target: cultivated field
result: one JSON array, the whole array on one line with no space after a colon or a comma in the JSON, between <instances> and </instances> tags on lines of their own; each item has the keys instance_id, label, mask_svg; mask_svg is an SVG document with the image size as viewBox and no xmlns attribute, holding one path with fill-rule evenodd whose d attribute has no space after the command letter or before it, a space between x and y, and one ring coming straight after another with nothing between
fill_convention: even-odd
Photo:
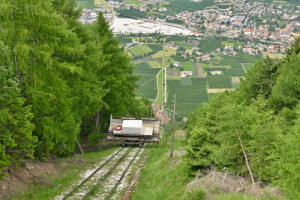
<instances>
[{"instance_id":1,"label":"cultivated field","mask_svg":"<svg viewBox=\"0 0 300 200\"><path fill-rule=\"evenodd\" d=\"M214 0L203 0L199 2L195 2L190 0L165 0L169 3L164 5L163 6L177 13L183 11L193 11L202 10L209 6L211 6L214 4L213 1Z\"/></svg>"},{"instance_id":2,"label":"cultivated field","mask_svg":"<svg viewBox=\"0 0 300 200\"><path fill-rule=\"evenodd\" d=\"M200 103L207 102L208 98L206 86L206 80L201 78L183 78L180 80L167 80L168 96L168 98L167 107L172 108L173 98L174 94L178 95L177 96L177 109L179 114L186 116L192 111L197 108Z\"/></svg>"},{"instance_id":3,"label":"cultivated field","mask_svg":"<svg viewBox=\"0 0 300 200\"><path fill-rule=\"evenodd\" d=\"M155 78L157 74L160 69L150 68L150 66L146 63L143 63L136 65L136 70L135 68L134 73L141 76L141 78L138 82L137 84L140 86L137 90L137 94L141 94L150 99L150 101L154 101L156 97L157 93L157 89L156 78Z\"/></svg>"}]
</instances>

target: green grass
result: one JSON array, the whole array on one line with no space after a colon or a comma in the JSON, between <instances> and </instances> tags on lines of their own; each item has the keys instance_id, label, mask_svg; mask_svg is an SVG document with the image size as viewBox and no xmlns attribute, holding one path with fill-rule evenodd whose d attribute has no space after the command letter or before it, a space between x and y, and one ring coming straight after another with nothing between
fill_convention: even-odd
<instances>
[{"instance_id":1,"label":"green grass","mask_svg":"<svg viewBox=\"0 0 300 200\"><path fill-rule=\"evenodd\" d=\"M169 47L165 47L165 51L163 54L163 50L160 51L150 56L154 59L155 59L163 57L163 55L167 56L171 56L176 54L176 49L171 48Z\"/></svg>"},{"instance_id":2,"label":"green grass","mask_svg":"<svg viewBox=\"0 0 300 200\"><path fill-rule=\"evenodd\" d=\"M142 76L141 77L141 78L137 83L137 84L142 86L138 88L136 92L137 94L141 94L148 98L149 98L150 101L154 101L156 97L157 93L157 90L156 81L155 77L160 69L158 68L150 68L148 64L146 63L142 63L137 65L134 71L134 74ZM141 85L143 84L145 84L145 85Z\"/></svg>"},{"instance_id":3,"label":"green grass","mask_svg":"<svg viewBox=\"0 0 300 200\"><path fill-rule=\"evenodd\" d=\"M191 49L195 46L184 45L180 45L180 47L183 47L184 49L193 50Z\"/></svg>"},{"instance_id":4,"label":"green grass","mask_svg":"<svg viewBox=\"0 0 300 200\"><path fill-rule=\"evenodd\" d=\"M193 71L193 64L189 61L185 61L187 62L183 62L182 65L184 71Z\"/></svg>"},{"instance_id":5,"label":"green grass","mask_svg":"<svg viewBox=\"0 0 300 200\"><path fill-rule=\"evenodd\" d=\"M27 189L26 189L22 195L15 196L10 199L20 199L37 200L41 200L54 199L54 197L60 194L64 191L71 185L80 181L79 173L83 170L87 170L89 165L90 166L100 161L105 157L111 154L117 148L111 148L104 151L91 153L87 153L82 155L77 155L71 158L62 159L55 163L56 168L58 169L59 173L58 175L53 175L49 176L45 175L45 178L49 180L49 184L35 184L29 185ZM65 167L61 167L63 162Z\"/></svg>"},{"instance_id":6,"label":"green grass","mask_svg":"<svg viewBox=\"0 0 300 200\"><path fill-rule=\"evenodd\" d=\"M162 82L164 79L164 71L166 70L161 70L158 76L158 83L159 91L158 95L157 104L161 104L163 102L161 102L163 94L164 90L163 92L163 84L162 86L163 82Z\"/></svg>"},{"instance_id":7,"label":"green grass","mask_svg":"<svg viewBox=\"0 0 300 200\"><path fill-rule=\"evenodd\" d=\"M106 1L102 0L94 0L94 2L95 6L99 7L103 6L110 7Z\"/></svg>"},{"instance_id":8,"label":"green grass","mask_svg":"<svg viewBox=\"0 0 300 200\"><path fill-rule=\"evenodd\" d=\"M78 8L79 7L80 7L88 9L93 9L95 7L94 0L79 0L81 1L77 1Z\"/></svg>"},{"instance_id":9,"label":"green grass","mask_svg":"<svg viewBox=\"0 0 300 200\"><path fill-rule=\"evenodd\" d=\"M121 44L132 43L132 38L126 37L120 37L119 40Z\"/></svg>"},{"instance_id":10,"label":"green grass","mask_svg":"<svg viewBox=\"0 0 300 200\"><path fill-rule=\"evenodd\" d=\"M131 54L135 57L142 56L146 56L146 55L151 53L154 51L149 47L147 46L149 45L139 45L128 49Z\"/></svg>"},{"instance_id":11,"label":"green grass","mask_svg":"<svg viewBox=\"0 0 300 200\"><path fill-rule=\"evenodd\" d=\"M143 2L142 2L134 0L126 0L126 3L133 5L142 5L145 3Z\"/></svg>"},{"instance_id":12,"label":"green grass","mask_svg":"<svg viewBox=\"0 0 300 200\"><path fill-rule=\"evenodd\" d=\"M232 46L233 48L234 44L233 42L223 41L222 40L222 45L228 46Z\"/></svg>"},{"instance_id":13,"label":"green grass","mask_svg":"<svg viewBox=\"0 0 300 200\"><path fill-rule=\"evenodd\" d=\"M233 88L232 84L231 77L227 76L207 76L206 78L208 82L209 86L210 89L227 88Z\"/></svg>"},{"instance_id":14,"label":"green grass","mask_svg":"<svg viewBox=\"0 0 300 200\"><path fill-rule=\"evenodd\" d=\"M161 63L157 61L147 61L147 62L151 68L162 68L162 63Z\"/></svg>"},{"instance_id":15,"label":"green grass","mask_svg":"<svg viewBox=\"0 0 300 200\"><path fill-rule=\"evenodd\" d=\"M215 198L213 199L216 200L269 200L273 199L275 200L275 198L258 198L250 195L234 193L224 193L220 195L219 195Z\"/></svg>"},{"instance_id":16,"label":"green grass","mask_svg":"<svg viewBox=\"0 0 300 200\"><path fill-rule=\"evenodd\" d=\"M192 179L192 178L188 176L188 170L181 160L182 155L180 155L184 152L182 149L182 143L184 138L175 137L174 150L174 156L173 161L170 161L170 156L171 143L164 144L165 137L164 133L160 143L161 144L156 144L151 148L147 149L148 153L148 157L146 162L144 166L141 171L140 179L132 196L132 200L179 200L183 199L184 195L185 187ZM171 139L171 135L168 135L168 141L172 140Z\"/></svg>"}]
</instances>

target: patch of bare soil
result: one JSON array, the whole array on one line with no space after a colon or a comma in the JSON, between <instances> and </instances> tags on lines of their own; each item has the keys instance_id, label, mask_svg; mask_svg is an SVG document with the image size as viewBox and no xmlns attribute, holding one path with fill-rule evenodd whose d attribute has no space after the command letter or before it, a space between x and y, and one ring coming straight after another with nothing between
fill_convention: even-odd
<instances>
[{"instance_id":1,"label":"patch of bare soil","mask_svg":"<svg viewBox=\"0 0 300 200\"><path fill-rule=\"evenodd\" d=\"M0 180L0 199L10 199L11 195L23 192L27 187L28 185L33 183L45 185L50 185L51 183L45 177L45 176L50 175L54 175L58 174L58 171L54 168L54 163L50 162L30 161L29 161L25 163L27 164L22 164L21 168L19 169L16 167L11 166L7 168L4 170L6 173L6 177L2 180Z\"/></svg>"},{"instance_id":2,"label":"patch of bare soil","mask_svg":"<svg viewBox=\"0 0 300 200\"><path fill-rule=\"evenodd\" d=\"M203 188L207 193L206 197L208 200L213 199L217 195L223 193L242 193L251 195L258 198L258 197L267 198L271 196L275 196L281 198L282 196L278 188L272 188L268 186L261 187L258 181L254 186L251 181L243 177L237 177L230 175L226 173L214 171L208 171L206 176L199 178L196 174L196 178L186 186L186 191L190 191L194 188Z\"/></svg>"},{"instance_id":3,"label":"patch of bare soil","mask_svg":"<svg viewBox=\"0 0 300 200\"><path fill-rule=\"evenodd\" d=\"M184 138L185 136L185 131L183 130L177 130L176 133L176 137L179 138Z\"/></svg>"}]
</instances>

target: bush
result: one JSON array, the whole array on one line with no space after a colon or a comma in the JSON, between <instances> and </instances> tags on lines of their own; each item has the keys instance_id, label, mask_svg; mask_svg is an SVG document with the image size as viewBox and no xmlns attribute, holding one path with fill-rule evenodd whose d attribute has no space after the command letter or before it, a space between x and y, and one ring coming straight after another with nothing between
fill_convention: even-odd
<instances>
[{"instance_id":1,"label":"bush","mask_svg":"<svg viewBox=\"0 0 300 200\"><path fill-rule=\"evenodd\" d=\"M193 188L193 189L189 191L184 195L183 200L204 200L206 195L206 192L201 188Z\"/></svg>"},{"instance_id":2,"label":"bush","mask_svg":"<svg viewBox=\"0 0 300 200\"><path fill-rule=\"evenodd\" d=\"M99 141L99 139L102 139L106 136L103 134L99 134L95 132L93 132L89 134L88 137L88 141L90 145L94 147Z\"/></svg>"}]
</instances>

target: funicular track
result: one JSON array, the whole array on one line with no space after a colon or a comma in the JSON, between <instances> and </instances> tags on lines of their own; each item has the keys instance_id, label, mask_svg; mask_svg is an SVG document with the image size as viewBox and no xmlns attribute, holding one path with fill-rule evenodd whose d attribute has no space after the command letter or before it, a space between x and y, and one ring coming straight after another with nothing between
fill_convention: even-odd
<instances>
[{"instance_id":1,"label":"funicular track","mask_svg":"<svg viewBox=\"0 0 300 200\"><path fill-rule=\"evenodd\" d=\"M63 199L80 199L84 200L88 199L97 193L98 188L106 181L109 181L109 178L112 173L117 170L117 167L121 165L126 159L126 158L130 158L129 154L133 149L137 149L138 148L128 148L128 149L124 147L120 149L102 164L90 175L78 185L70 192L66 195L65 195ZM114 183L113 189L109 189L109 192L105 192L107 193L104 198L100 198L103 199L110 199L127 172L130 167L138 155L141 149L142 148L139 148L131 159L125 170L123 170L122 174L118 179L116 183ZM80 188L87 187L86 185L89 181L90 180L94 178L94 175L102 169L109 166L109 164L112 164L104 174L98 179L96 183L89 187L88 192L85 192L83 196L82 191L79 196L75 197L76 193L79 193ZM118 155L120 157L114 160ZM125 150L125 153L123 153L123 150Z\"/></svg>"}]
</instances>

